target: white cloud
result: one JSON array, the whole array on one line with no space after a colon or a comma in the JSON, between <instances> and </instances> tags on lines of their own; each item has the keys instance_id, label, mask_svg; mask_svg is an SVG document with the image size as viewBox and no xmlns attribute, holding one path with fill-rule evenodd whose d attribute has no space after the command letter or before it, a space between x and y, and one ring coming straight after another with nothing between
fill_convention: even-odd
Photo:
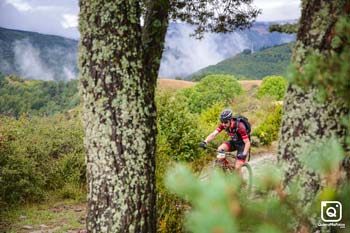
<instances>
[{"instance_id":1,"label":"white cloud","mask_svg":"<svg viewBox=\"0 0 350 233\"><path fill-rule=\"evenodd\" d=\"M282 20L297 19L300 17L301 13L301 0L268 0L270 1L262 0L254 0L253 4L257 7L261 9L262 9L262 14L257 17L257 21L271 21Z\"/></svg>"},{"instance_id":2,"label":"white cloud","mask_svg":"<svg viewBox=\"0 0 350 233\"><path fill-rule=\"evenodd\" d=\"M76 79L76 76L72 70L72 69L69 68L65 66L63 68L64 75L65 73L66 79L64 80L71 80Z\"/></svg>"},{"instance_id":3,"label":"white cloud","mask_svg":"<svg viewBox=\"0 0 350 233\"><path fill-rule=\"evenodd\" d=\"M33 10L33 7L26 2L27 1L21 0L5 0L7 4L9 4L16 8L19 11L24 12Z\"/></svg>"},{"instance_id":4,"label":"white cloud","mask_svg":"<svg viewBox=\"0 0 350 233\"><path fill-rule=\"evenodd\" d=\"M24 40L18 41L18 40L14 42L14 53L15 63L18 67L20 72L20 76L30 79L53 80L54 80L54 76L52 72L44 63L40 57L40 51L34 47L32 45L28 40Z\"/></svg>"},{"instance_id":5,"label":"white cloud","mask_svg":"<svg viewBox=\"0 0 350 233\"><path fill-rule=\"evenodd\" d=\"M193 37L188 36L193 33L194 27L186 24L173 24L168 30L166 40L166 51L164 52L159 72L159 76L162 77L172 78L178 76L183 77L189 74L207 66L218 63L220 61L228 57L227 53L235 54L246 48L249 48L249 45L245 39L237 33L233 33L223 41L223 36L212 33L206 33L204 38L202 40L198 40ZM225 47L225 51L220 50Z\"/></svg>"},{"instance_id":6,"label":"white cloud","mask_svg":"<svg viewBox=\"0 0 350 233\"><path fill-rule=\"evenodd\" d=\"M78 16L73 14L63 14L63 20L61 22L62 27L66 29L68 28L77 27L78 25Z\"/></svg>"},{"instance_id":7,"label":"white cloud","mask_svg":"<svg viewBox=\"0 0 350 233\"><path fill-rule=\"evenodd\" d=\"M9 5L11 5L19 11L22 12L29 12L44 11L42 12L49 11L56 11L64 8L59 6L41 5L30 5L27 1L23 0L5 0L5 3Z\"/></svg>"}]
</instances>

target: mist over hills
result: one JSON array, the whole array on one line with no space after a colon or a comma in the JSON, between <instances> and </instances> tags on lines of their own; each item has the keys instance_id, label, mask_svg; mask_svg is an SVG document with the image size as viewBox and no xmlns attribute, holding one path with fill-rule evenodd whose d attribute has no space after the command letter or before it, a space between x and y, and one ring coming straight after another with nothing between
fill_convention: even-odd
<instances>
[{"instance_id":1,"label":"mist over hills","mask_svg":"<svg viewBox=\"0 0 350 233\"><path fill-rule=\"evenodd\" d=\"M170 23L166 37L165 48L161 62L159 76L170 78L181 77L183 78L196 71L207 66L212 65L241 52L245 49L249 49L254 52L264 47L268 47L284 43L290 42L295 40L295 35L284 34L275 32L270 34L267 27L272 23L255 23L251 29L224 34L217 34L207 33L203 40L197 40L189 35L193 33L193 27L187 24L179 23ZM78 41L58 36L48 35L32 32L0 28L0 72L4 74L14 74L27 79L52 80L67 80L76 79L78 75L77 63Z\"/></svg>"},{"instance_id":2,"label":"mist over hills","mask_svg":"<svg viewBox=\"0 0 350 233\"><path fill-rule=\"evenodd\" d=\"M251 50L247 49L240 53L230 58L224 60L214 65L211 65L200 70L186 77L187 80L198 81L208 75L213 74L229 74L234 76L239 79L249 79L258 80L262 79L266 76L273 75L280 75L284 76L291 61L292 49L295 44L291 42L286 44L276 45L272 47L264 48L257 52L251 54Z\"/></svg>"},{"instance_id":3,"label":"mist over hills","mask_svg":"<svg viewBox=\"0 0 350 233\"><path fill-rule=\"evenodd\" d=\"M48 35L32 32L0 28L0 72L4 74L15 74L28 79L53 80L67 80L76 79L78 71L77 66L77 59L78 41L58 36Z\"/></svg>"},{"instance_id":4,"label":"mist over hills","mask_svg":"<svg viewBox=\"0 0 350 233\"><path fill-rule=\"evenodd\" d=\"M241 52L245 49L249 49L254 52L264 48L295 41L295 35L275 32L269 33L268 29L269 25L278 23L282 24L286 22L278 21L280 22L255 23L250 30L237 30L236 32L223 34L206 33L204 39L200 40L197 40L189 35L193 33L193 28L191 25L178 23L176 24L171 24L167 31L165 47L158 76L171 78L180 77L184 78L190 74L210 65L213 65L223 60L231 57Z\"/></svg>"}]
</instances>

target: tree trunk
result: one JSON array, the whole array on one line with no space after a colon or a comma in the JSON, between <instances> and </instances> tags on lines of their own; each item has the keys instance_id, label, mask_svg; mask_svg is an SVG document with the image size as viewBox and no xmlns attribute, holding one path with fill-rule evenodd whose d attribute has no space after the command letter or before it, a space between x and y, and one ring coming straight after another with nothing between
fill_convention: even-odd
<instances>
[{"instance_id":1,"label":"tree trunk","mask_svg":"<svg viewBox=\"0 0 350 233\"><path fill-rule=\"evenodd\" d=\"M335 136L339 139L341 143L345 141L346 129L340 122L349 111L346 101L335 98L329 98L326 103L316 100L315 95L318 90L316 88L310 87L306 90L292 84L287 88L286 96L284 102L283 116L279 142L278 155L279 160L284 168L284 181L285 185L289 185L293 180L300 179L303 191L300 195L300 205L304 205L308 204L310 200L314 198L322 183L318 175L306 169L300 162L299 157L311 146L322 139L326 139ZM321 53L332 50L331 42L334 36L335 24L341 15L349 14L349 5L348 1L307 0L302 2L302 15L293 56L293 61L299 71L302 72L306 56L311 53L317 51Z\"/></svg>"},{"instance_id":2,"label":"tree trunk","mask_svg":"<svg viewBox=\"0 0 350 233\"><path fill-rule=\"evenodd\" d=\"M153 57L146 62L153 65L150 73L143 58L150 56L145 54L143 36L140 20L141 8L138 1L106 1L98 0L94 1L80 0L79 28L81 33L79 59L81 90L83 102L82 118L84 123L85 137L84 143L87 151L86 163L87 167L88 195L87 232L156 232L155 185L156 118L154 99L154 89L156 85L159 62L155 63L162 51L163 44L154 45ZM165 33L158 34L160 42L165 39ZM148 43L153 44L154 40L150 38ZM167 22L167 14L164 19L160 19ZM147 20L155 20L151 17Z\"/></svg>"}]
</instances>

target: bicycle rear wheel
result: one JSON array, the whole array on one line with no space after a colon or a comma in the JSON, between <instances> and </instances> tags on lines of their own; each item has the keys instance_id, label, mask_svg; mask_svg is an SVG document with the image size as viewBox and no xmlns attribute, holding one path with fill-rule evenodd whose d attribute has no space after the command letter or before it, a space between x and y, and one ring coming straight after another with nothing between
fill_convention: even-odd
<instances>
[{"instance_id":1,"label":"bicycle rear wheel","mask_svg":"<svg viewBox=\"0 0 350 233\"><path fill-rule=\"evenodd\" d=\"M251 165L250 167L249 163L244 163L242 167L242 174L243 178L247 183L247 190L250 192L252 188L253 177Z\"/></svg>"}]
</instances>

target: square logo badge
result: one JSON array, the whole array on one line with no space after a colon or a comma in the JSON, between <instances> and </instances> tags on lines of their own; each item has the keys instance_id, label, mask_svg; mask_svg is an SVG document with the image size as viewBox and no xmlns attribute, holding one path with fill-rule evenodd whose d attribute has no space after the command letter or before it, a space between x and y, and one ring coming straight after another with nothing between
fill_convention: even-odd
<instances>
[{"instance_id":1,"label":"square logo badge","mask_svg":"<svg viewBox=\"0 0 350 233\"><path fill-rule=\"evenodd\" d=\"M342 204L338 201L322 201L321 204L321 218L323 222L335 223L340 221L342 218Z\"/></svg>"}]
</instances>

